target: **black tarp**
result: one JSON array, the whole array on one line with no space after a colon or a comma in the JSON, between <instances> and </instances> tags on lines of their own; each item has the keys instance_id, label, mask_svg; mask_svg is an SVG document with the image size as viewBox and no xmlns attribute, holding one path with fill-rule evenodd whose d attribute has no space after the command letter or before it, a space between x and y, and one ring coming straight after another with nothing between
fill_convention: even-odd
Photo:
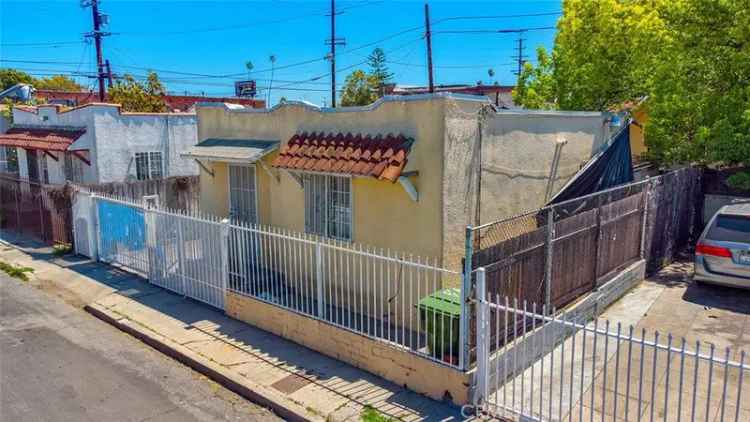
<instances>
[{"instance_id":1,"label":"black tarp","mask_svg":"<svg viewBox=\"0 0 750 422\"><path fill-rule=\"evenodd\" d=\"M634 181L629 135L629 121L617 134L609 145L590 159L588 163L550 200L549 204L555 204L620 185Z\"/></svg>"}]
</instances>

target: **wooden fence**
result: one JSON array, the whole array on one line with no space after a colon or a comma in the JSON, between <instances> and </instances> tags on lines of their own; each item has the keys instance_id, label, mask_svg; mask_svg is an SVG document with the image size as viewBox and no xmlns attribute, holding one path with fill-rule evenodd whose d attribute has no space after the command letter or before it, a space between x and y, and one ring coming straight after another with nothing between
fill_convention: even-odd
<instances>
[{"instance_id":1,"label":"wooden fence","mask_svg":"<svg viewBox=\"0 0 750 422\"><path fill-rule=\"evenodd\" d=\"M81 186L96 193L109 195L127 199L127 200L139 202L144 196L159 195L159 207L190 212L199 210L199 201L200 189L199 176L179 176L160 179L126 182L118 182L99 184L85 185Z\"/></svg>"},{"instance_id":2,"label":"wooden fence","mask_svg":"<svg viewBox=\"0 0 750 422\"><path fill-rule=\"evenodd\" d=\"M0 175L0 229L26 236L51 244L62 244L71 245L73 241L71 215L71 188L67 186L59 186L47 185Z\"/></svg>"},{"instance_id":3,"label":"wooden fence","mask_svg":"<svg viewBox=\"0 0 750 422\"><path fill-rule=\"evenodd\" d=\"M542 304L556 308L564 307L612 278L629 265L640 259L646 259L648 272L654 272L671 262L677 253L697 232L701 192L700 186L700 169L686 168L642 181L579 198L495 223L483 225L475 229L469 243L473 244L472 269L486 268L487 298L506 297L524 302Z\"/></svg>"}]
</instances>

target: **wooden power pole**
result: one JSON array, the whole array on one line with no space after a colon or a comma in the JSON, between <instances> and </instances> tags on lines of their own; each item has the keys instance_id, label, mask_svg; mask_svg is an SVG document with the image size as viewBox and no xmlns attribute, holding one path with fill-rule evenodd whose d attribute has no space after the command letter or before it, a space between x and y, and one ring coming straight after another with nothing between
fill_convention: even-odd
<instances>
[{"instance_id":1,"label":"wooden power pole","mask_svg":"<svg viewBox=\"0 0 750 422\"><path fill-rule=\"evenodd\" d=\"M104 102L106 97L105 84L105 78L109 78L108 73L105 69L105 64L102 51L102 37L110 35L111 34L101 31L104 16L99 11L99 0L82 0L81 5L86 7L91 5L93 22L93 31L86 37L93 37L96 49L97 65L97 75L99 90L99 101Z\"/></svg>"},{"instance_id":2,"label":"wooden power pole","mask_svg":"<svg viewBox=\"0 0 750 422\"><path fill-rule=\"evenodd\" d=\"M330 40L326 40L326 43L330 43L331 51L330 49L331 72L331 107L336 108L336 66L335 62L336 54L336 45L345 45L345 39L341 38L337 39L335 29L335 17L337 14L335 7L335 0L331 0L330 14L331 18L330 24L331 30L331 36Z\"/></svg>"},{"instance_id":3,"label":"wooden power pole","mask_svg":"<svg viewBox=\"0 0 750 422\"><path fill-rule=\"evenodd\" d=\"M426 1L424 7L426 35L425 35L427 50L427 56L429 88L429 92L432 93L434 92L434 86L433 69L432 56L431 33L430 21L429 12L429 5Z\"/></svg>"}]
</instances>

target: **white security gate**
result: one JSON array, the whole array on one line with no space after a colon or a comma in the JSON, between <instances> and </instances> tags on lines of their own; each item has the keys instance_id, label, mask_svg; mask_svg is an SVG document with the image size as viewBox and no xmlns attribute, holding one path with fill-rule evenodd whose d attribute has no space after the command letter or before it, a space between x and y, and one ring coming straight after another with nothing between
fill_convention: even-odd
<instances>
[{"instance_id":1,"label":"white security gate","mask_svg":"<svg viewBox=\"0 0 750 422\"><path fill-rule=\"evenodd\" d=\"M147 277L153 284L216 307L223 309L226 284L229 224L212 218L198 218L186 215L171 213L97 195L91 195L97 213L98 227L96 234L102 261L117 264Z\"/></svg>"},{"instance_id":2,"label":"white security gate","mask_svg":"<svg viewBox=\"0 0 750 422\"><path fill-rule=\"evenodd\" d=\"M480 292L477 304L477 372L474 401L480 411L499 418L525 421L748 421L750 406L744 396L750 394L750 365L745 363L745 353L675 338L670 334L655 332L649 336L645 329L636 333L633 327L623 328L620 324L600 323L598 319L588 323L532 305L515 303L499 297L487 301ZM483 268L477 271L477 292L485 291Z\"/></svg>"}]
</instances>

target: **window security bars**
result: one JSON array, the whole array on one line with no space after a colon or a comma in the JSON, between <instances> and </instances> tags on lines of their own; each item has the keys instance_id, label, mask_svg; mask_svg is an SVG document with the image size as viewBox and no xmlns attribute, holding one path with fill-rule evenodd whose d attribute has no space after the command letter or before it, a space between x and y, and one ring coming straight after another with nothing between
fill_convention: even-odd
<instances>
[{"instance_id":1,"label":"window security bars","mask_svg":"<svg viewBox=\"0 0 750 422\"><path fill-rule=\"evenodd\" d=\"M305 232L340 240L352 240L352 211L351 178L346 176L340 176L313 174L304 174L303 179L303 186L305 194Z\"/></svg>"},{"instance_id":2,"label":"window security bars","mask_svg":"<svg viewBox=\"0 0 750 422\"><path fill-rule=\"evenodd\" d=\"M163 178L163 161L161 152L141 152L135 153L136 175L137 180L148 180Z\"/></svg>"}]
</instances>

